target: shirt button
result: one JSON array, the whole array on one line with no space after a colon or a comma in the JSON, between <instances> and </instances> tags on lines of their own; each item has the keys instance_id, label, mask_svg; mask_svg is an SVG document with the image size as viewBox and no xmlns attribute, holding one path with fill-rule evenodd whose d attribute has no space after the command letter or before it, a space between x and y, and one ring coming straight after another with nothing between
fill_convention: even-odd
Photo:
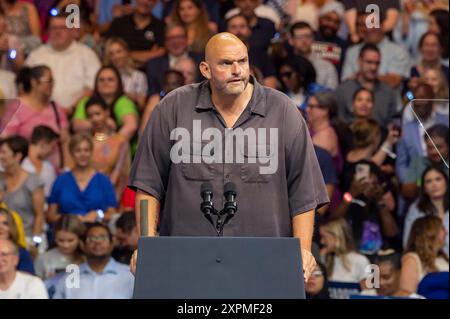
<instances>
[{"instance_id":1,"label":"shirt button","mask_svg":"<svg viewBox=\"0 0 450 319\"><path fill-rule=\"evenodd\" d=\"M227 179L231 178L230 177L230 174L226 174L225 177Z\"/></svg>"}]
</instances>

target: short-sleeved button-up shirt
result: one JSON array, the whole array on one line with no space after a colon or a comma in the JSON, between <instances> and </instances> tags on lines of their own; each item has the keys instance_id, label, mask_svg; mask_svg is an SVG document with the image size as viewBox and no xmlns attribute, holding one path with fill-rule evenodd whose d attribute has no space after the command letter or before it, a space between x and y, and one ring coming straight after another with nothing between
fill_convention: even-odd
<instances>
[{"instance_id":1,"label":"short-sleeved button-up shirt","mask_svg":"<svg viewBox=\"0 0 450 319\"><path fill-rule=\"evenodd\" d=\"M286 95L261 85L251 76L254 89L250 102L232 128L227 128L225 122L212 103L209 81L185 86L171 92L156 107L142 137L134 160L129 182L131 188L142 190L162 202L159 229L161 236L215 236L215 230L200 211L201 200L200 191L202 183L210 182L214 187L213 202L216 210L222 210L224 203L224 184L232 181L236 186L238 211L224 229L224 236L292 237L292 217L316 208L329 201L323 179L305 121L295 105ZM247 133L247 137L239 138L239 132Z\"/></svg>"}]
</instances>

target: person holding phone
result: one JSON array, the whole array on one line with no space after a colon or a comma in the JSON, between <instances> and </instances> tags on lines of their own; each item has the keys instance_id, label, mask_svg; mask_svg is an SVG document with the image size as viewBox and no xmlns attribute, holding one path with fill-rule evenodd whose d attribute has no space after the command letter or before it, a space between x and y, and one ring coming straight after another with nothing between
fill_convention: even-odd
<instances>
[{"instance_id":1,"label":"person holding phone","mask_svg":"<svg viewBox=\"0 0 450 319\"><path fill-rule=\"evenodd\" d=\"M343 199L340 204L333 212L332 219L344 217L351 221L351 226L356 245L360 253L364 254L371 257L384 247L396 247L400 245L399 241L396 238L398 234L398 228L395 216L395 211L396 203L392 193L390 184L384 177L379 167L372 162L365 160L361 160L353 165L352 178L348 192L344 193Z\"/></svg>"}]
</instances>

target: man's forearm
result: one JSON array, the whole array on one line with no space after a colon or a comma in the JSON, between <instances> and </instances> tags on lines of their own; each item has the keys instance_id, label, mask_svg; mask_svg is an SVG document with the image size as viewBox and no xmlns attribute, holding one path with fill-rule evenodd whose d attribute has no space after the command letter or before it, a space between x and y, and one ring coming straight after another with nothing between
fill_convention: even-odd
<instances>
[{"instance_id":1,"label":"man's forearm","mask_svg":"<svg viewBox=\"0 0 450 319\"><path fill-rule=\"evenodd\" d=\"M306 250L311 251L312 240L314 225L314 217L315 211L311 210L304 213L296 215L292 219L293 236L300 239L301 248Z\"/></svg>"},{"instance_id":2,"label":"man's forearm","mask_svg":"<svg viewBox=\"0 0 450 319\"><path fill-rule=\"evenodd\" d=\"M142 191L138 191L136 195L135 206L136 217L136 221L137 229L141 236L140 218L141 214L140 207L141 209L141 204L140 204L142 200L148 200L148 236L153 237L158 235L157 232L158 218L159 220L160 205L159 201L154 197Z\"/></svg>"}]
</instances>

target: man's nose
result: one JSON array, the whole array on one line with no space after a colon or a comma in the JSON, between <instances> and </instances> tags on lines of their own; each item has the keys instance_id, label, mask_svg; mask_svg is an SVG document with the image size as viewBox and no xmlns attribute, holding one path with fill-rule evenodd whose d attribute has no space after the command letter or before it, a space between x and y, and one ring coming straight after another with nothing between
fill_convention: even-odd
<instances>
[{"instance_id":1,"label":"man's nose","mask_svg":"<svg viewBox=\"0 0 450 319\"><path fill-rule=\"evenodd\" d=\"M235 74L239 74L241 73L241 69L238 62L234 62L232 66L232 73Z\"/></svg>"}]
</instances>

